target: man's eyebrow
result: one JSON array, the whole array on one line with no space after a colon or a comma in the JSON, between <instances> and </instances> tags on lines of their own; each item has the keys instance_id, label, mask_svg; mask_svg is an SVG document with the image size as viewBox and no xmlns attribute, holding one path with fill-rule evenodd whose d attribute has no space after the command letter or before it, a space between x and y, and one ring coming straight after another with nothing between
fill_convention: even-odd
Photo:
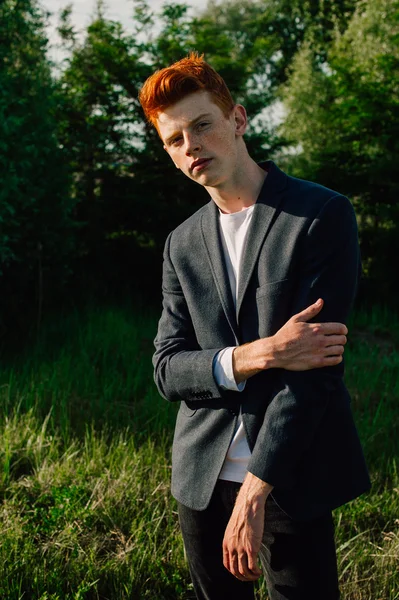
<instances>
[{"instance_id":1,"label":"man's eyebrow","mask_svg":"<svg viewBox=\"0 0 399 600\"><path fill-rule=\"evenodd\" d=\"M199 121L204 118L212 116L211 115L211 113L203 113L201 114L191 121L189 122L189 126L193 126L194 125ZM178 134L178 132L175 132L169 136L168 137L165 141L166 144L168 145Z\"/></svg>"}]
</instances>

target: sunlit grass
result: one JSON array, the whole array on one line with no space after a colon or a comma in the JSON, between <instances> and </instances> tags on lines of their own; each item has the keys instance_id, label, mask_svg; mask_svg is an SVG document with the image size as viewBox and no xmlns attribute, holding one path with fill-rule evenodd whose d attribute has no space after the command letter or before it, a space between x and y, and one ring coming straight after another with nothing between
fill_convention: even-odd
<instances>
[{"instance_id":1,"label":"sunlit grass","mask_svg":"<svg viewBox=\"0 0 399 600\"><path fill-rule=\"evenodd\" d=\"M160 398L152 381L151 354L157 319L144 311L110 308L70 314L47 322L41 334L16 355L4 353L0 379L0 493L2 499L0 525L0 598L7 600L33 599L37 600L124 599L186 600L192 596L178 528L175 503L169 493L171 441L176 408ZM372 492L335 511L338 560L343 600L393 600L399 598L399 483L396 463L399 447L397 402L399 395L399 319L394 315L379 309L366 313L357 313L352 320L346 354L346 379L352 395L354 412L373 480ZM257 595L264 600L267 595L262 585Z\"/></svg>"}]
</instances>

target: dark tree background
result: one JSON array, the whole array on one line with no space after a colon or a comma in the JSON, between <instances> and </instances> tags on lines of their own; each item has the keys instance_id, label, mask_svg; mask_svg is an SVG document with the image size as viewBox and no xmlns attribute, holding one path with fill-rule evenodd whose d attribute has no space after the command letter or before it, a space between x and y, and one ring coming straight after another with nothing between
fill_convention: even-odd
<instances>
[{"instance_id":1,"label":"dark tree background","mask_svg":"<svg viewBox=\"0 0 399 600\"><path fill-rule=\"evenodd\" d=\"M237 102L245 104L251 120L246 142L254 159L273 158L291 174L319 181L350 196L358 213L365 270L364 299L393 304L397 301L395 257L399 248L398 226L399 32L399 1L389 0L348 0L334 1L274 0L210 2L203 13L191 18L184 4L165 4L160 15L153 15L148 2L136 0L132 9L133 32L126 32L120 23L105 18L100 2L81 43L70 21L71 8L67 6L60 16L59 29L67 55L60 71L53 69L48 56L43 14L35 0L3 0L0 6L0 162L3 176L0 194L0 234L1 330L40 324L42 314L67 302L79 302L91 298L116 301L140 295L148 299L159 296L159 278L163 243L168 232L209 198L204 190L186 179L167 159L155 131L145 123L137 97L141 85L151 73L197 49L223 75ZM284 116L278 126L272 116L276 109ZM155 17L161 22L160 34L154 35Z\"/></svg>"},{"instance_id":2,"label":"dark tree background","mask_svg":"<svg viewBox=\"0 0 399 600\"><path fill-rule=\"evenodd\" d=\"M0 328L4 328L7 320L15 323L23 319L25 314L32 311L40 318L43 296L52 296L51 281L57 281L60 286L68 277L75 244L75 229L71 212L75 202L71 186L71 169L57 138L58 130L56 115L61 98L57 84L52 77L49 63L46 54L47 40L44 33L42 18L36 4L28 0L4 0L0 5L0 164L1 177L0 198L0 307L1 311Z\"/></svg>"}]
</instances>

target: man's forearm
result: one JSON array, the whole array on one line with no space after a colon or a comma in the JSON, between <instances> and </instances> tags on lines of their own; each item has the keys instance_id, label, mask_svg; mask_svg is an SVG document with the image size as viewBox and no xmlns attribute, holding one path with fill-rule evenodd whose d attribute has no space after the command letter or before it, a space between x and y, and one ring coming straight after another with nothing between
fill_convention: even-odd
<instances>
[{"instance_id":1,"label":"man's forearm","mask_svg":"<svg viewBox=\"0 0 399 600\"><path fill-rule=\"evenodd\" d=\"M270 368L274 365L275 361L273 349L273 340L271 337L257 340L253 342L236 347L233 352L233 371L236 383L239 384L249 378L263 370Z\"/></svg>"},{"instance_id":2,"label":"man's forearm","mask_svg":"<svg viewBox=\"0 0 399 600\"><path fill-rule=\"evenodd\" d=\"M267 498L274 487L248 472L237 496L234 508L226 529L223 542L223 559L224 565L234 576L243 581L255 581L260 577L261 571L257 563L257 558L261 547L264 528L265 505Z\"/></svg>"},{"instance_id":3,"label":"man's forearm","mask_svg":"<svg viewBox=\"0 0 399 600\"><path fill-rule=\"evenodd\" d=\"M251 473L252 472L248 472L241 487L239 492L242 498L246 498L249 504L256 503L262 504L267 498L273 489L272 485L260 479L256 476Z\"/></svg>"}]
</instances>

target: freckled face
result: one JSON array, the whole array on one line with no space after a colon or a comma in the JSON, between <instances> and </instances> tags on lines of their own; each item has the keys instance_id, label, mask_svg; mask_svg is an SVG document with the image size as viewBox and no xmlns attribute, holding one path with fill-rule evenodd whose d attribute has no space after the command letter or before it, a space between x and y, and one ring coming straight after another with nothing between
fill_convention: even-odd
<instances>
[{"instance_id":1,"label":"freckled face","mask_svg":"<svg viewBox=\"0 0 399 600\"><path fill-rule=\"evenodd\" d=\"M245 132L246 120L242 118L244 113L235 107L227 119L221 109L213 102L209 93L201 91L189 95L159 114L157 123L159 132L165 148L175 164L187 176L203 186L210 187L217 187L221 185L233 176L237 165L238 154L237 139Z\"/></svg>"}]
</instances>

